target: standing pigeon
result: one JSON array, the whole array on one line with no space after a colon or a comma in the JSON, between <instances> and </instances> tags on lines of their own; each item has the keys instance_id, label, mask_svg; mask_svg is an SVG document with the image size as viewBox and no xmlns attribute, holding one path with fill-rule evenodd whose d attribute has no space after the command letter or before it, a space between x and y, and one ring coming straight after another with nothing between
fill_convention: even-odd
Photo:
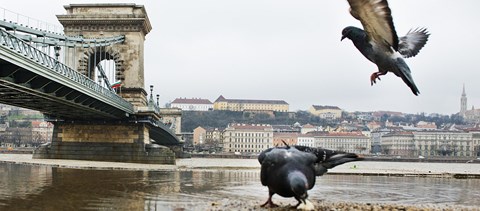
<instances>
[{"instance_id":1,"label":"standing pigeon","mask_svg":"<svg viewBox=\"0 0 480 211\"><path fill-rule=\"evenodd\" d=\"M403 58L414 57L426 43L430 34L425 28L419 28L409 31L406 36L398 38L394 26L389 6L387 0L348 0L350 7L350 12L352 16L360 21L363 26L364 30L356 27L350 26L343 29L341 40L348 38L352 41L355 46L367 59L376 64L378 68L378 72L373 73L370 78L372 86L376 82L376 78L380 80L379 76L387 74L387 72L392 72L403 80L410 88L413 94L417 95L420 93L414 82L409 69Z\"/></svg>"},{"instance_id":2,"label":"standing pigeon","mask_svg":"<svg viewBox=\"0 0 480 211\"><path fill-rule=\"evenodd\" d=\"M307 200L308 194L306 192L314 187L316 176L320 176L327 172L327 170L344 163L363 159L354 153L349 153L337 152L330 150L319 148L313 148L302 146L290 146L286 145L286 147L276 147L265 150L259 155L258 160L261 165L261 184L268 187L269 191L269 198L262 206L275 207L279 206L272 202L272 196L275 194L285 197L293 197L299 202L294 207L298 209L313 210L314 208L313 204Z\"/></svg>"}]
</instances>

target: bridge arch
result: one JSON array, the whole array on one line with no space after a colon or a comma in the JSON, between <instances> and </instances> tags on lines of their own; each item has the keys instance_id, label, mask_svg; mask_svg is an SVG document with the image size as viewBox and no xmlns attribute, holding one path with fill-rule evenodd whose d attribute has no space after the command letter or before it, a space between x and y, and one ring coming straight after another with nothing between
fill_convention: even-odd
<instances>
[{"instance_id":1,"label":"bridge arch","mask_svg":"<svg viewBox=\"0 0 480 211\"><path fill-rule=\"evenodd\" d=\"M102 46L100 47L92 47L83 49L83 55L81 56L76 68L80 73L88 77L93 80L96 80L100 75L99 71L97 67L100 63L100 66L103 61L108 61L114 64L113 66L107 68L102 66L107 75L108 79L110 79L110 83L113 83L119 81L123 83L125 79L125 70L121 53L112 46ZM115 74L110 74L112 70Z\"/></svg>"}]
</instances>

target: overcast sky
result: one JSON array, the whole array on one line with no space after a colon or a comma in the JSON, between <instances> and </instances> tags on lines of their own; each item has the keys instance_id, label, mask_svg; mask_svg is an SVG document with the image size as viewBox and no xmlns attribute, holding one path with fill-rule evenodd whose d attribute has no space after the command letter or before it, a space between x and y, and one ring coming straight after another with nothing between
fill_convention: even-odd
<instances>
[{"instance_id":1,"label":"overcast sky","mask_svg":"<svg viewBox=\"0 0 480 211\"><path fill-rule=\"evenodd\" d=\"M350 25L360 27L360 23L349 14L347 0L211 0L89 1L83 0L13 1L2 0L1 7L38 19L59 25L55 15L66 13L63 6L71 3L116 2L145 5L153 29L145 39L145 62L146 86L153 84L160 95L162 105L179 97L208 99L213 102L220 94L229 99L257 99L286 100L292 111L308 109L312 104L337 106L347 111L366 111L387 110L411 113L432 113L451 114L459 112L462 87L465 83L469 109L473 106L480 109L480 56L478 52L480 32L478 28L480 0L389 0L397 33L402 37L412 27L427 27L431 34L429 41L416 57L406 59L415 82L421 93L415 97L401 79L390 73L382 77L376 85L370 86L369 76L377 70L376 66L363 57L348 39L340 42L342 28Z\"/></svg>"}]
</instances>

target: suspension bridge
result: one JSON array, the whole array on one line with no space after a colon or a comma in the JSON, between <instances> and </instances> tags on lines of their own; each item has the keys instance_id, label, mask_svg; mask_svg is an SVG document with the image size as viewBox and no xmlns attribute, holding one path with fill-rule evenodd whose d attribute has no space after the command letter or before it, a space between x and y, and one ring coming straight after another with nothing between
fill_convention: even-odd
<instances>
[{"instance_id":1,"label":"suspension bridge","mask_svg":"<svg viewBox=\"0 0 480 211\"><path fill-rule=\"evenodd\" d=\"M175 151L179 151L181 143L176 134L180 134L181 112L176 109L159 108L158 94L154 100L152 85L148 94L144 87L143 51L144 40L151 27L145 8L141 5L131 4L70 4L65 7L67 14L56 16L63 27L51 27L47 24L41 24L33 19L3 9L3 18L0 22L0 103L36 110L44 113L48 121L55 125L51 143L45 144L34 152L34 158L75 159L151 163L175 163Z\"/></svg>"}]
</instances>

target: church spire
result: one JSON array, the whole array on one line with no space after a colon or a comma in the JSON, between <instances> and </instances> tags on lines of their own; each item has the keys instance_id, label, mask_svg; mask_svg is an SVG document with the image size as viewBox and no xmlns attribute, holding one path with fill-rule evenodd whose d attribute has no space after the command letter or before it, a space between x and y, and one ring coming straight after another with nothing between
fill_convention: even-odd
<instances>
[{"instance_id":1,"label":"church spire","mask_svg":"<svg viewBox=\"0 0 480 211\"><path fill-rule=\"evenodd\" d=\"M463 90L461 98L461 102L460 115L464 117L465 117L465 115L467 108L467 99L465 89L465 84L463 84Z\"/></svg>"}]
</instances>

